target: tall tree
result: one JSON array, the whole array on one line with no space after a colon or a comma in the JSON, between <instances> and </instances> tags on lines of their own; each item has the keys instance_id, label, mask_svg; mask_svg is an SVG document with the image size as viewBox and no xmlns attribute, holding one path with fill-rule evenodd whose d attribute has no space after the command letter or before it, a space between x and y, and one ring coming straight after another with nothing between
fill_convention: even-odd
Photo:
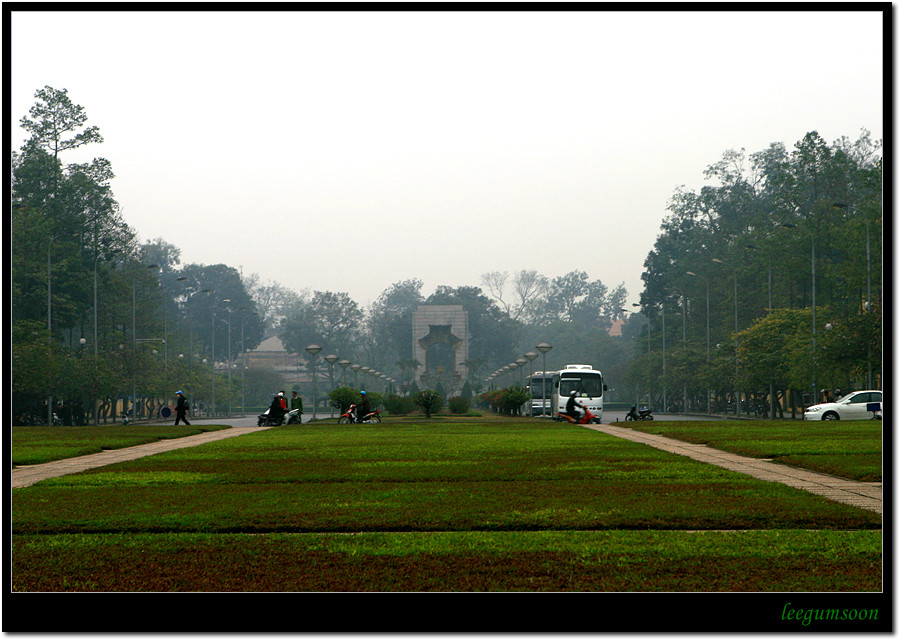
<instances>
[{"instance_id":1,"label":"tall tree","mask_svg":"<svg viewBox=\"0 0 900 640\"><path fill-rule=\"evenodd\" d=\"M308 302L299 302L293 308L288 310L281 324L279 335L286 349L290 352L304 355L306 347L314 342L330 352L345 358L354 358L360 356L359 339L364 315L358 304L350 298L347 293L340 293L316 291Z\"/></svg>"},{"instance_id":2,"label":"tall tree","mask_svg":"<svg viewBox=\"0 0 900 640\"><path fill-rule=\"evenodd\" d=\"M32 136L30 142L51 152L54 158L58 158L59 152L92 143L102 142L103 139L97 126L85 127L88 118L83 107L72 102L66 89L59 90L46 86L35 93L35 97L38 101L28 110L32 118L22 117L21 124Z\"/></svg>"}]
</instances>

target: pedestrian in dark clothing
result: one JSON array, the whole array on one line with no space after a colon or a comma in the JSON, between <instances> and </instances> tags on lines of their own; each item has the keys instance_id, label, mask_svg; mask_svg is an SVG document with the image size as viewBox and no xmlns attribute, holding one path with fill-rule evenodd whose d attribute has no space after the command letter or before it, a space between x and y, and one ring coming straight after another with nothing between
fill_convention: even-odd
<instances>
[{"instance_id":1,"label":"pedestrian in dark clothing","mask_svg":"<svg viewBox=\"0 0 900 640\"><path fill-rule=\"evenodd\" d=\"M186 425L190 425L190 424L186 416L189 406L184 397L183 392L180 390L176 392L177 400L175 409L176 417L174 425L178 425L180 420Z\"/></svg>"}]
</instances>

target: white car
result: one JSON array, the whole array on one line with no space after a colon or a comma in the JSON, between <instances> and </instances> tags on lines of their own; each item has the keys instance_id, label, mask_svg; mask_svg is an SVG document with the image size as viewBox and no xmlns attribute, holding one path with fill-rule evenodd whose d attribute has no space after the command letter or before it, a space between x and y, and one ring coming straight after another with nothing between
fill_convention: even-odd
<instances>
[{"instance_id":1,"label":"white car","mask_svg":"<svg viewBox=\"0 0 900 640\"><path fill-rule=\"evenodd\" d=\"M824 403L810 406L804 411L804 420L856 420L877 418L881 420L882 412L882 391L866 390L850 393L835 402ZM877 407L877 411L873 411Z\"/></svg>"}]
</instances>

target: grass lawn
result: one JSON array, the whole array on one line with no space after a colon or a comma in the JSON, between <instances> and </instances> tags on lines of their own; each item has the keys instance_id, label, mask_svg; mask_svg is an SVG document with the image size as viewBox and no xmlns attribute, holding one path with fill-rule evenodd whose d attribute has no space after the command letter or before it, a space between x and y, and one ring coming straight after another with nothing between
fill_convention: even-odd
<instances>
[{"instance_id":1,"label":"grass lawn","mask_svg":"<svg viewBox=\"0 0 900 640\"><path fill-rule=\"evenodd\" d=\"M12 546L13 591L843 591L878 591L881 587L881 516L573 425L509 421L497 423L449 422L385 424L369 426L297 425L264 431L49 480L12 492Z\"/></svg>"},{"instance_id":2,"label":"grass lawn","mask_svg":"<svg viewBox=\"0 0 900 640\"><path fill-rule=\"evenodd\" d=\"M163 439L178 438L228 428L223 425L189 425L185 426L163 425L132 425L125 426L116 425L64 427L28 426L15 426L11 428L12 466L33 465L79 456L155 442Z\"/></svg>"},{"instance_id":3,"label":"grass lawn","mask_svg":"<svg viewBox=\"0 0 900 640\"><path fill-rule=\"evenodd\" d=\"M672 421L632 422L626 425L640 431L657 434L753 457L771 459L776 462L796 466L866 482L880 482L882 478L882 421L873 420L821 422L756 420L752 421Z\"/></svg>"}]
</instances>

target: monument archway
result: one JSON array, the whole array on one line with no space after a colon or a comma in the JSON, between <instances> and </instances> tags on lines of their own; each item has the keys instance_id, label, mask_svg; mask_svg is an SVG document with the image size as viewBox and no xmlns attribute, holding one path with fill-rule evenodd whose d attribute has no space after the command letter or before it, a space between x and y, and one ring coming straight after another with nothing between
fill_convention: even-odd
<instances>
[{"instance_id":1,"label":"monument archway","mask_svg":"<svg viewBox=\"0 0 900 640\"><path fill-rule=\"evenodd\" d=\"M467 314L462 305L421 305L413 314L413 357L423 365L416 370L415 379L416 383L421 386L423 374L437 374L460 375L463 380L467 378L468 342Z\"/></svg>"}]
</instances>

